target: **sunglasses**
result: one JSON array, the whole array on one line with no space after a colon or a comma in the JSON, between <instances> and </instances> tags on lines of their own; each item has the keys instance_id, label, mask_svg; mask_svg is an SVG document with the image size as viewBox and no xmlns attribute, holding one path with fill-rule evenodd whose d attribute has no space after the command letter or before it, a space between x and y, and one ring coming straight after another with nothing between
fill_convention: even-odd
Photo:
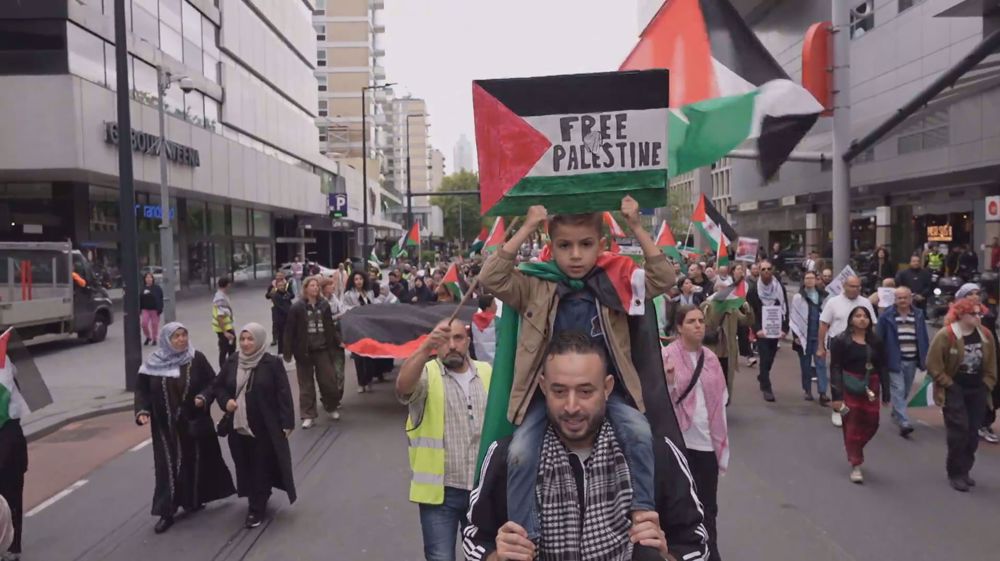
<instances>
[{"instance_id":1,"label":"sunglasses","mask_svg":"<svg viewBox=\"0 0 1000 561\"><path fill-rule=\"evenodd\" d=\"M772 269L772 267L762 267L758 270L763 271L771 271Z\"/></svg>"}]
</instances>

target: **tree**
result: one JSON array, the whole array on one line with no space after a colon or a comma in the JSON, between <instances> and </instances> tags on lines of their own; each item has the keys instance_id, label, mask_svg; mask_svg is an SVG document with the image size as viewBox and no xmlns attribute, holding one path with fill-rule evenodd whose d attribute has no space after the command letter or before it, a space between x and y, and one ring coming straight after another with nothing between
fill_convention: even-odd
<instances>
[{"instance_id":1,"label":"tree","mask_svg":"<svg viewBox=\"0 0 1000 561\"><path fill-rule=\"evenodd\" d=\"M479 233L483 225L483 221L480 215L480 203L477 197L469 195L447 195L446 192L461 191L475 191L479 189L478 174L464 170L444 177L438 192L443 194L431 196L431 204L442 208L444 227L444 235L446 239L454 241L463 247L471 243Z\"/></svg>"}]
</instances>

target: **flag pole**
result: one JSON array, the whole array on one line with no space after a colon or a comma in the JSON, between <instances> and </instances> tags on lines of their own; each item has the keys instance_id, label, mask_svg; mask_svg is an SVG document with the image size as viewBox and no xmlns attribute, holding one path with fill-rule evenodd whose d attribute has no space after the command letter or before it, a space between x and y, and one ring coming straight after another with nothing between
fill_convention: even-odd
<instances>
[{"instance_id":1,"label":"flag pole","mask_svg":"<svg viewBox=\"0 0 1000 561\"><path fill-rule=\"evenodd\" d=\"M477 276L464 294L462 298L454 311L448 319L449 326L454 320L461 309L467 302L479 284L479 274ZM513 219L504 233L504 240L506 241L507 237L513 233L514 229L522 218L518 216Z\"/></svg>"}]
</instances>

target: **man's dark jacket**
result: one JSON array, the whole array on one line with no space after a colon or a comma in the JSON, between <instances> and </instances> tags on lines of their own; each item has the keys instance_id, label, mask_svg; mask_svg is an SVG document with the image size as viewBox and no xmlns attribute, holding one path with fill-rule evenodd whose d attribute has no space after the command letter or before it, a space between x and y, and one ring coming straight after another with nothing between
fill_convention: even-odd
<instances>
[{"instance_id":1,"label":"man's dark jacket","mask_svg":"<svg viewBox=\"0 0 1000 561\"><path fill-rule=\"evenodd\" d=\"M749 287L747 297L747 301L753 309L754 315L754 321L753 330L756 333L762 330L762 311L763 303L759 296L757 288L757 283L748 280ZM789 312L788 307L790 304L786 290L783 284L778 280L777 276L773 276L771 282L777 282L784 296L784 311L782 323L782 332L789 333Z\"/></svg>"},{"instance_id":2,"label":"man's dark jacket","mask_svg":"<svg viewBox=\"0 0 1000 561\"><path fill-rule=\"evenodd\" d=\"M695 487L684 452L665 438L654 438L655 482L655 497L661 526L665 533L670 554L679 561L701 561L708 558L702 507L696 496ZM466 559L470 561L485 560L494 550L499 529L507 520L507 459L511 436L492 443L486 454L477 488L472 492L470 502L470 525L465 529L463 537ZM640 555L648 553L648 548L636 548L632 560L646 559Z\"/></svg>"},{"instance_id":3,"label":"man's dark jacket","mask_svg":"<svg viewBox=\"0 0 1000 561\"><path fill-rule=\"evenodd\" d=\"M919 269L906 268L897 273L895 280L897 287L904 287L909 288L914 295L919 295L926 300L931 296L932 290L931 275L929 271L923 268Z\"/></svg>"}]
</instances>

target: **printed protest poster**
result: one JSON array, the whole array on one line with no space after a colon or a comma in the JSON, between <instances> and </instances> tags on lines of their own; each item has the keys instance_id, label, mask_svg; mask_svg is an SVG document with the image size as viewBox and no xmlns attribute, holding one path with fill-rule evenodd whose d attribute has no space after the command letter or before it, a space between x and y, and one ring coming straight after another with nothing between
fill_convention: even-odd
<instances>
[{"instance_id":1,"label":"printed protest poster","mask_svg":"<svg viewBox=\"0 0 1000 561\"><path fill-rule=\"evenodd\" d=\"M746 237L739 237L737 241L737 246L735 260L752 263L756 261L756 257L759 246L759 239Z\"/></svg>"},{"instance_id":2,"label":"printed protest poster","mask_svg":"<svg viewBox=\"0 0 1000 561\"><path fill-rule=\"evenodd\" d=\"M782 333L782 306L778 305L765 305L761 307L762 313L762 329L765 334L765 338L772 339L777 339L781 337Z\"/></svg>"},{"instance_id":3,"label":"printed protest poster","mask_svg":"<svg viewBox=\"0 0 1000 561\"><path fill-rule=\"evenodd\" d=\"M477 80L473 82L473 103L480 178L481 214L491 216L524 214L529 206L543 203L550 213L579 213L619 209L622 196L630 195L638 201L640 208L662 207L668 180L667 172L668 88L668 71L655 70L583 74L511 79Z\"/></svg>"},{"instance_id":4,"label":"printed protest poster","mask_svg":"<svg viewBox=\"0 0 1000 561\"><path fill-rule=\"evenodd\" d=\"M846 265L841 271L831 282L826 288L829 295L834 296L841 294L843 290L843 284L846 279L851 276L857 276L857 274L850 265Z\"/></svg>"},{"instance_id":5,"label":"printed protest poster","mask_svg":"<svg viewBox=\"0 0 1000 561\"><path fill-rule=\"evenodd\" d=\"M895 304L895 288L887 287L879 287L877 292L878 294L878 308L887 308Z\"/></svg>"}]
</instances>

